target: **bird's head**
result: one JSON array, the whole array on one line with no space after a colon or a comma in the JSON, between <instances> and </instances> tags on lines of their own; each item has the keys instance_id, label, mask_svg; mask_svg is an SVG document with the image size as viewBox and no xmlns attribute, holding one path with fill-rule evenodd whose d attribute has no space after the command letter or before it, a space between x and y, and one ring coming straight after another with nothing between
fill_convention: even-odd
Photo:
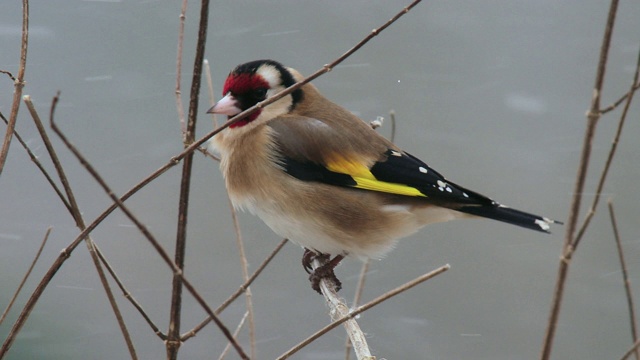
<instances>
[{"instance_id":1,"label":"bird's head","mask_svg":"<svg viewBox=\"0 0 640 360\"><path fill-rule=\"evenodd\" d=\"M207 111L208 113L221 114L232 117L292 85L298 80L294 77L298 74L294 70L286 68L278 62L271 60L257 60L239 65L230 72L224 84L223 91L223 98ZM290 112L302 98L302 90L298 89L290 94L263 108L258 110L247 117L231 125L231 128L244 126L258 120L268 120Z\"/></svg>"}]
</instances>

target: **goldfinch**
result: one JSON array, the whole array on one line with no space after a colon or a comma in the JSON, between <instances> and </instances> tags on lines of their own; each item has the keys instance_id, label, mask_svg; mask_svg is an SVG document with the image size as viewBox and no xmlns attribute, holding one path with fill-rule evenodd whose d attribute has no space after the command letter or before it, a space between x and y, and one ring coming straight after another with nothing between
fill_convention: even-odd
<instances>
[{"instance_id":1,"label":"goldfinch","mask_svg":"<svg viewBox=\"0 0 640 360\"><path fill-rule=\"evenodd\" d=\"M275 233L305 247L303 266L310 273L310 262L314 257L333 258L311 275L312 286L317 290L320 277L330 277L340 286L332 269L347 255L363 259L380 258L393 248L398 239L412 234L427 224L465 218L484 217L543 232L549 232L550 224L559 222L504 206L485 196L449 181L421 160L402 150L379 134L361 119L322 96L314 85L306 84L297 90L235 123L216 135L211 142L221 157L220 165L233 206L259 216ZM239 65L230 72L224 84L223 98L207 111L232 117L303 79L299 72L272 60L258 60Z\"/></svg>"}]
</instances>

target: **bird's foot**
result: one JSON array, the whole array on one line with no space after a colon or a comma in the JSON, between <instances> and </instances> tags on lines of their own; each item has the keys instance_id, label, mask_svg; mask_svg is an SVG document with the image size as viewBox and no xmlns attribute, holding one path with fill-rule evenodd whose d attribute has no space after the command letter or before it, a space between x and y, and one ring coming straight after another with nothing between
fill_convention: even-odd
<instances>
[{"instance_id":1,"label":"bird's foot","mask_svg":"<svg viewBox=\"0 0 640 360\"><path fill-rule=\"evenodd\" d=\"M312 274L313 270L312 264L313 260L318 259L321 263L325 263L329 261L331 255L319 253L305 248L304 253L302 259L302 263L303 267L308 274Z\"/></svg>"},{"instance_id":2,"label":"bird's foot","mask_svg":"<svg viewBox=\"0 0 640 360\"><path fill-rule=\"evenodd\" d=\"M302 259L302 263L305 270L310 274L309 278L312 288L317 292L322 295L320 288L320 281L324 279L332 282L335 287L336 291L340 290L342 285L340 281L336 276L334 272L335 267L337 266L344 257L344 255L338 255L331 259L329 254L319 254L307 249L306 248ZM319 262L323 264L314 270L312 267L312 262L317 259Z\"/></svg>"}]
</instances>

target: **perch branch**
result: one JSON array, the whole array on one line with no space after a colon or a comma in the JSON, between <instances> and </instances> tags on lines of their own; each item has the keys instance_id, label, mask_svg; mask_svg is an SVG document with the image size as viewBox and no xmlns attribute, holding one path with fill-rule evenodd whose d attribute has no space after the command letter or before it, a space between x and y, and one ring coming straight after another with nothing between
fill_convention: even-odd
<instances>
[{"instance_id":1,"label":"perch branch","mask_svg":"<svg viewBox=\"0 0 640 360\"><path fill-rule=\"evenodd\" d=\"M375 306L384 301L414 287L419 284L436 276L450 269L450 265L447 264L430 272L422 275L374 299L369 302L350 311L348 315L330 323L277 358L276 360L282 360L286 359L329 331L340 325L344 322L353 318L365 311Z\"/></svg>"},{"instance_id":2,"label":"perch branch","mask_svg":"<svg viewBox=\"0 0 640 360\"><path fill-rule=\"evenodd\" d=\"M324 297L329 310L332 321L348 317L350 312L350 309L344 300L338 296L334 282L323 278L320 282L320 289ZM371 353L367 343L366 338L354 317L344 320L343 325L358 360L375 360ZM314 271L321 266L330 260L322 261L316 258L312 263Z\"/></svg>"}]
</instances>

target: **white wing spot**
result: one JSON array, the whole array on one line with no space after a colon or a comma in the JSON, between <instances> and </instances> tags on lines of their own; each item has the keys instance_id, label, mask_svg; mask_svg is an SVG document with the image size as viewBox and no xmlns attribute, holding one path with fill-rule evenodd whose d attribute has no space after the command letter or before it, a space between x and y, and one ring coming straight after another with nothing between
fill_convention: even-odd
<instances>
[{"instance_id":1,"label":"white wing spot","mask_svg":"<svg viewBox=\"0 0 640 360\"><path fill-rule=\"evenodd\" d=\"M426 173L425 174L429 171L427 169L423 167L419 167L419 171L422 173Z\"/></svg>"},{"instance_id":2,"label":"white wing spot","mask_svg":"<svg viewBox=\"0 0 640 360\"><path fill-rule=\"evenodd\" d=\"M549 223L548 223L544 220L536 219L535 222L542 230L548 231L550 228Z\"/></svg>"},{"instance_id":3,"label":"white wing spot","mask_svg":"<svg viewBox=\"0 0 640 360\"><path fill-rule=\"evenodd\" d=\"M400 152L393 150L391 152L392 157L393 156L401 157L402 156Z\"/></svg>"},{"instance_id":4,"label":"white wing spot","mask_svg":"<svg viewBox=\"0 0 640 360\"><path fill-rule=\"evenodd\" d=\"M468 198L470 196L465 192L462 193L464 197Z\"/></svg>"},{"instance_id":5,"label":"white wing spot","mask_svg":"<svg viewBox=\"0 0 640 360\"><path fill-rule=\"evenodd\" d=\"M438 186L442 188L447 187L447 184L444 182L440 180L438 180L437 183Z\"/></svg>"},{"instance_id":6,"label":"white wing spot","mask_svg":"<svg viewBox=\"0 0 640 360\"><path fill-rule=\"evenodd\" d=\"M452 193L452 189L451 188L447 186L446 189L447 192Z\"/></svg>"}]
</instances>

